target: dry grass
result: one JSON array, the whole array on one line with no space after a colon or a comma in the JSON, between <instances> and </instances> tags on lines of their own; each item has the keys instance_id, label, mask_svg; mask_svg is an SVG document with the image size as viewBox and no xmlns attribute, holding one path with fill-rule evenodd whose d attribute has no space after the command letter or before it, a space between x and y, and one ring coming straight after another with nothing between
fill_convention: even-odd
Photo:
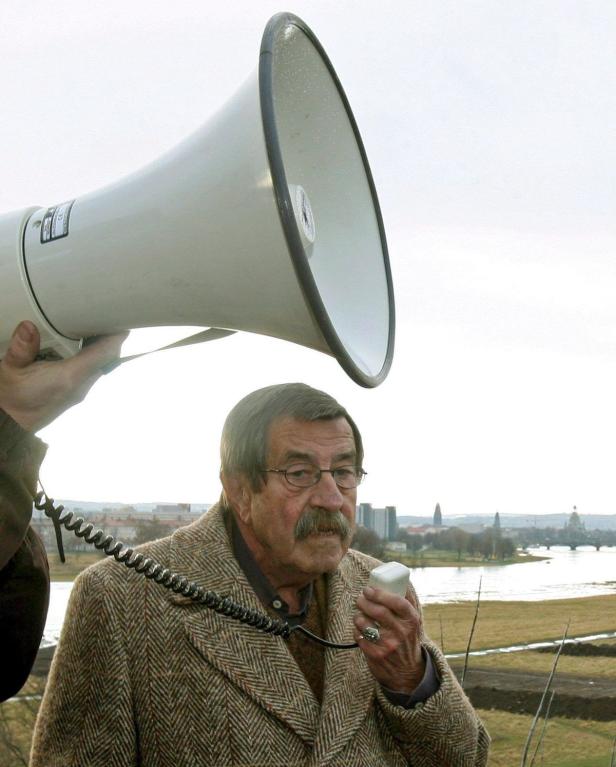
<instances>
[{"instance_id":1,"label":"dry grass","mask_svg":"<svg viewBox=\"0 0 616 767\"><path fill-rule=\"evenodd\" d=\"M85 568L101 560L105 555L98 550L92 549L91 551L79 552L66 552L66 563L61 563L58 553L48 553L51 581L73 581L76 576Z\"/></svg>"},{"instance_id":2,"label":"dry grass","mask_svg":"<svg viewBox=\"0 0 616 767\"><path fill-rule=\"evenodd\" d=\"M614 724L610 722L599 722L588 720L575 720L560 718L551 718L548 724L541 751L535 762L536 767L607 767L610 763L610 754L614 731ZM492 738L492 744L489 767L514 767L519 764L523 748L532 720L532 715L519 715L496 711L480 710L478 713L488 729ZM534 749L534 743L531 748L531 755Z\"/></svg>"},{"instance_id":3,"label":"dry grass","mask_svg":"<svg viewBox=\"0 0 616 767\"><path fill-rule=\"evenodd\" d=\"M548 640L557 640L561 638L565 624L570 620L569 636L574 637L616 630L616 594L578 599L556 600L537 602L508 602L486 601L482 603L473 641L473 650L499 647ZM468 602L424 606L424 618L427 632L435 641L440 642L440 628L439 615L442 620L444 645L447 653L464 652L475 610L475 602Z\"/></svg>"},{"instance_id":4,"label":"dry grass","mask_svg":"<svg viewBox=\"0 0 616 767\"><path fill-rule=\"evenodd\" d=\"M473 656L471 660L472 668L477 669L503 669L524 672L528 671L549 674L554 658L553 654L526 651L513 653L484 656ZM584 678L602 677L600 678L616 679L616 659L612 657L591 657L569 656L561 654L558 665L558 674L570 674Z\"/></svg>"},{"instance_id":5,"label":"dry grass","mask_svg":"<svg viewBox=\"0 0 616 767\"><path fill-rule=\"evenodd\" d=\"M24 687L20 692L20 700L0 703L0 766L5 767L27 767L34 725L40 702L39 696L42 692L46 679L31 675ZM34 696L29 700L27 696Z\"/></svg>"}]
</instances>

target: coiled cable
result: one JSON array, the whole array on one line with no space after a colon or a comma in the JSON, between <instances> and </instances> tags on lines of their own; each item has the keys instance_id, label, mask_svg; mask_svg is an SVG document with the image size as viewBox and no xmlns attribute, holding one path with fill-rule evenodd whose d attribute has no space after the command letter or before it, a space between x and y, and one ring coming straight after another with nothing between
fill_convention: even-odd
<instances>
[{"instance_id":1,"label":"coiled cable","mask_svg":"<svg viewBox=\"0 0 616 767\"><path fill-rule=\"evenodd\" d=\"M34 505L36 509L41 510L53 521L61 560L65 562L61 533L62 527L119 562L177 594L189 598L196 603L204 605L220 614L256 628L261 631L288 639L293 631L299 631L313 641L331 649L352 649L357 647L356 643L342 644L334 643L319 637L300 625L291 628L288 623L274 619L262 612L241 605L230 598L205 589L183 576L173 572L151 558L118 541L100 529L94 531L94 526L61 505L55 506L55 501L47 495L44 488L34 496Z\"/></svg>"}]
</instances>

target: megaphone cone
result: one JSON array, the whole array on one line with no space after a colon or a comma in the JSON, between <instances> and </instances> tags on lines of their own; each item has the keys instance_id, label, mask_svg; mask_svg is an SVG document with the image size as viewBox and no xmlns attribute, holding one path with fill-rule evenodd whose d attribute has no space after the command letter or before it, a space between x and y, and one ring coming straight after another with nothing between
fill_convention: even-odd
<instances>
[{"instance_id":1,"label":"megaphone cone","mask_svg":"<svg viewBox=\"0 0 616 767\"><path fill-rule=\"evenodd\" d=\"M0 355L17 321L30 318L40 326L46 346L65 356L75 352L82 338L130 328L177 325L208 326L259 333L285 339L335 356L348 374L363 386L375 386L385 378L392 362L394 337L394 299L384 228L368 162L351 109L328 57L307 24L289 13L272 17L264 31L258 68L232 99L201 129L147 167L107 187L49 208L30 208L0 217Z\"/></svg>"}]
</instances>

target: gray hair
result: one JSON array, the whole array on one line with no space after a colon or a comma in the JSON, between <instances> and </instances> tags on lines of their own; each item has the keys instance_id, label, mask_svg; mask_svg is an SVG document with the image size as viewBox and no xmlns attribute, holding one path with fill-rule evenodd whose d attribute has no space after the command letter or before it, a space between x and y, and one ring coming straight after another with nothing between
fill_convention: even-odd
<instances>
[{"instance_id":1,"label":"gray hair","mask_svg":"<svg viewBox=\"0 0 616 767\"><path fill-rule=\"evenodd\" d=\"M273 421L287 417L302 421L334 420L341 417L346 419L352 429L357 456L357 465L361 466L363 459L363 445L361 435L355 423L346 410L332 397L324 392L301 383L292 383L269 386L252 392L237 403L227 416L221 436L221 474L230 475L236 473L244 474L249 480L254 491L258 492L262 488L263 476L260 472L265 466L269 445L269 432Z\"/></svg>"}]
</instances>

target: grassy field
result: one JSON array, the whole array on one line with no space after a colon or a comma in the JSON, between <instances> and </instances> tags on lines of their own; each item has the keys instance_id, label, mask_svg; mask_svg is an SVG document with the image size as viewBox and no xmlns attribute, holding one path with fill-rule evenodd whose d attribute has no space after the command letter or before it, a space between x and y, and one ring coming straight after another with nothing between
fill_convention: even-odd
<instances>
[{"instance_id":1,"label":"grassy field","mask_svg":"<svg viewBox=\"0 0 616 767\"><path fill-rule=\"evenodd\" d=\"M439 567L498 566L545 560L548 557L536 556L529 554L516 553L513 557L504 560L496 559L487 560L480 556L472 556L464 551L459 559L457 553L453 551L434 549L428 549L414 554L405 554L400 552L386 551L384 559L390 561L398 561L411 568L432 567Z\"/></svg>"},{"instance_id":2,"label":"grassy field","mask_svg":"<svg viewBox=\"0 0 616 767\"><path fill-rule=\"evenodd\" d=\"M101 560L106 555L95 549L91 551L79 552L66 552L66 563L61 563L58 553L48 553L51 581L71 581L84 569L90 565Z\"/></svg>"},{"instance_id":3,"label":"grassy field","mask_svg":"<svg viewBox=\"0 0 616 767\"><path fill-rule=\"evenodd\" d=\"M527 651L485 656L473 656L471 662L473 669L503 669L515 671L526 671L544 673L547 677L552 667L554 660L554 654ZM616 657L587 657L569 656L561 654L558 663L558 672L564 674L571 674L584 677L599 677L616 680ZM614 686L616 690L616 681Z\"/></svg>"},{"instance_id":4,"label":"grassy field","mask_svg":"<svg viewBox=\"0 0 616 767\"><path fill-rule=\"evenodd\" d=\"M615 723L557 718L549 719L541 749L535 760L535 767L609 767L612 745L616 732ZM520 764L521 757L532 720L531 716L512 714L496 711L479 710L478 713L492 736L492 744L489 763L489 767L514 767ZM541 721L526 762L529 766L541 729Z\"/></svg>"},{"instance_id":5,"label":"grassy field","mask_svg":"<svg viewBox=\"0 0 616 767\"><path fill-rule=\"evenodd\" d=\"M31 675L20 694L24 696L33 696L32 700L25 697L20 701L0 703L0 766L5 767L27 767L33 729L40 702L38 696L42 693L45 679Z\"/></svg>"},{"instance_id":6,"label":"grassy field","mask_svg":"<svg viewBox=\"0 0 616 767\"><path fill-rule=\"evenodd\" d=\"M561 638L566 624L570 619L569 636L574 637L616 630L616 594L578 599L556 600L537 602L508 602L488 601L481 603L471 649L485 649ZM445 653L465 652L476 604L469 602L449 604L424 606L425 629L431 638L440 644L441 626Z\"/></svg>"}]
</instances>

